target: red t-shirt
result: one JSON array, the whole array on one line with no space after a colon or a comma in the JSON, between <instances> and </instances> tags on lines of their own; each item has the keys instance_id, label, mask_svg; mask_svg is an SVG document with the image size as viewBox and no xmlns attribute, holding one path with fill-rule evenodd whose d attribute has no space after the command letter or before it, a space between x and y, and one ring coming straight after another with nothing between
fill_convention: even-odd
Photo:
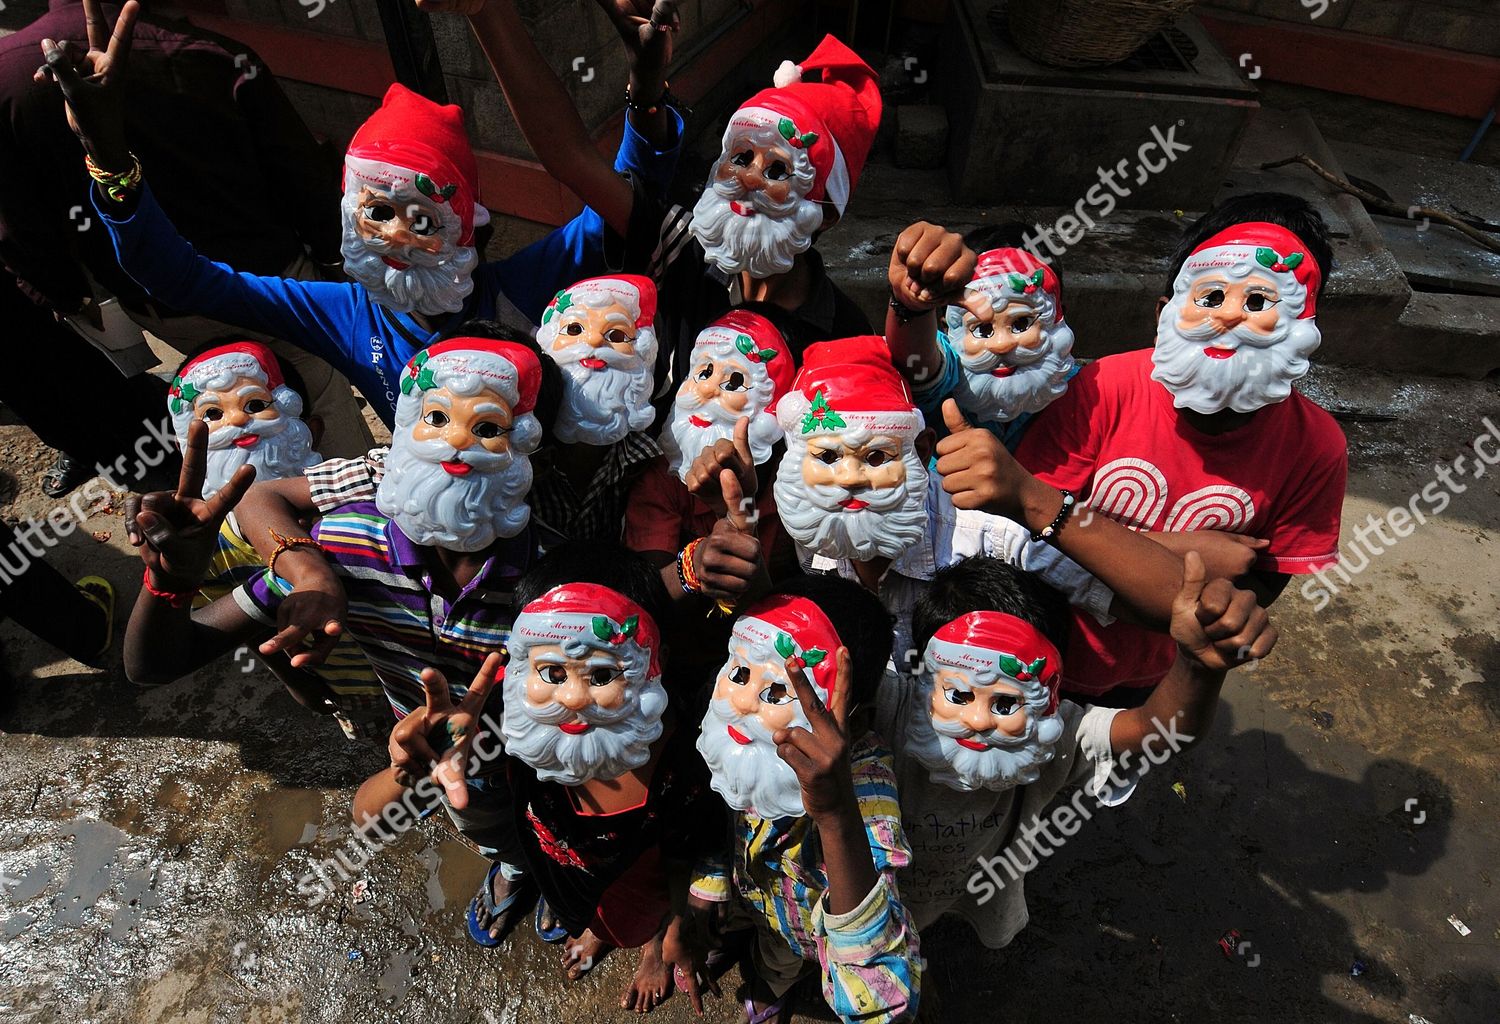
<instances>
[{"instance_id":1,"label":"red t-shirt","mask_svg":"<svg viewBox=\"0 0 1500 1024\"><path fill-rule=\"evenodd\" d=\"M1087 366L1071 381L1067 392L1034 419L1016 453L1019 462L1048 484L1073 491L1083 502L1134 529L1158 532L1231 531L1269 540L1256 567L1286 574L1310 573L1336 563L1347 468L1347 441L1332 416L1298 393L1256 412L1246 425L1220 435L1200 433L1174 408L1170 391L1153 379L1150 348L1106 357ZM1120 621L1104 628L1088 616L1077 616L1064 665L1063 688L1096 695L1120 686L1153 686L1167 673L1175 654L1171 637Z\"/></svg>"}]
</instances>

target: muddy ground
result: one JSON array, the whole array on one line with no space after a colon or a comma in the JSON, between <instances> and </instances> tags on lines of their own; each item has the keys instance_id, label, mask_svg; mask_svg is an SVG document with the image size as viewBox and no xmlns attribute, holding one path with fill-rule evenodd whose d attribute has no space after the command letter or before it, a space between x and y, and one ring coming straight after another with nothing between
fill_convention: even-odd
<instances>
[{"instance_id":1,"label":"muddy ground","mask_svg":"<svg viewBox=\"0 0 1500 1024\"><path fill-rule=\"evenodd\" d=\"M1500 592L1500 468L1478 479L1459 476L1448 508L1374 560L1319 611L1294 585L1275 608L1285 637L1270 661L1231 677L1211 742L1152 774L1128 805L1096 818L1029 878L1033 925L1005 952L981 951L962 926L940 927L924 943L946 1020L1252 1021L1494 1023L1500 1013L1500 742ZM555 953L525 927L500 951L479 950L463 936L462 914L484 864L437 822L421 825L362 868L363 896L335 875L335 895L311 907L298 881L346 842L351 787L385 760L344 741L333 723L300 709L249 660L226 661L170 686L141 691L117 667L85 669L8 625L0 628L18 707L0 721L0 1021L125 1022L584 1021L629 1019L614 1007L635 956L614 954L579 985L562 981ZM1314 397L1343 411L1352 454L1344 543L1368 515L1407 502L1500 417L1498 384L1320 371L1307 384ZM140 574L117 515L99 514L50 556L66 574L101 573L121 588L123 621ZM7 518L42 517L53 505L36 487L45 453L23 427L0 427ZM680 997L655 1014L666 1022L692 1019ZM738 1019L729 998L710 1002L710 1021ZM1217 944L1230 928L1239 930L1228 957Z\"/></svg>"}]
</instances>

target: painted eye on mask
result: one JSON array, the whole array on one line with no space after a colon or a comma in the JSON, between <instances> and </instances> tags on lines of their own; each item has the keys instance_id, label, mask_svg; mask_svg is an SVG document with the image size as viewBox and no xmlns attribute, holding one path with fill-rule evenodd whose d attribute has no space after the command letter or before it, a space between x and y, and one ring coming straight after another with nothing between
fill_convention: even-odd
<instances>
[{"instance_id":1,"label":"painted eye on mask","mask_svg":"<svg viewBox=\"0 0 1500 1024\"><path fill-rule=\"evenodd\" d=\"M698 381L708 381L713 375L714 369L713 364L710 362L704 364L697 372L695 376Z\"/></svg>"},{"instance_id":2,"label":"painted eye on mask","mask_svg":"<svg viewBox=\"0 0 1500 1024\"><path fill-rule=\"evenodd\" d=\"M764 177L769 180L776 181L782 181L787 179L791 175L787 166L783 161L777 160L771 163L765 170Z\"/></svg>"},{"instance_id":3,"label":"painted eye on mask","mask_svg":"<svg viewBox=\"0 0 1500 1024\"><path fill-rule=\"evenodd\" d=\"M759 699L763 703L775 706L787 705L796 699L787 686L781 683L772 683L761 692Z\"/></svg>"},{"instance_id":4,"label":"painted eye on mask","mask_svg":"<svg viewBox=\"0 0 1500 1024\"><path fill-rule=\"evenodd\" d=\"M895 457L888 452L879 449L868 452L865 458L866 464L872 468L877 468L884 465L889 462Z\"/></svg>"},{"instance_id":5,"label":"painted eye on mask","mask_svg":"<svg viewBox=\"0 0 1500 1024\"><path fill-rule=\"evenodd\" d=\"M618 674L616 671L610 668L601 666L592 670L590 674L590 684L594 687L600 687L609 685L615 679Z\"/></svg>"},{"instance_id":6,"label":"painted eye on mask","mask_svg":"<svg viewBox=\"0 0 1500 1024\"><path fill-rule=\"evenodd\" d=\"M743 373L734 370L718 387L725 392L738 392L748 390Z\"/></svg>"},{"instance_id":7,"label":"painted eye on mask","mask_svg":"<svg viewBox=\"0 0 1500 1024\"><path fill-rule=\"evenodd\" d=\"M450 421L448 415L440 410L431 410L423 416L423 422L435 428L441 428L446 426Z\"/></svg>"},{"instance_id":8,"label":"painted eye on mask","mask_svg":"<svg viewBox=\"0 0 1500 1024\"><path fill-rule=\"evenodd\" d=\"M985 322L977 322L971 327L970 332L973 337L981 339L988 339L992 337L994 333L994 324Z\"/></svg>"},{"instance_id":9,"label":"painted eye on mask","mask_svg":"<svg viewBox=\"0 0 1500 1024\"><path fill-rule=\"evenodd\" d=\"M423 213L417 216L411 221L409 229L412 233L424 236L430 236L437 232L438 226L435 220L427 214Z\"/></svg>"},{"instance_id":10,"label":"painted eye on mask","mask_svg":"<svg viewBox=\"0 0 1500 1024\"><path fill-rule=\"evenodd\" d=\"M201 412L201 418L205 421L210 423L217 422L223 418L224 413L221 408L214 406L207 406Z\"/></svg>"},{"instance_id":11,"label":"painted eye on mask","mask_svg":"<svg viewBox=\"0 0 1500 1024\"><path fill-rule=\"evenodd\" d=\"M749 150L745 150L734 154L729 161L736 166L741 167L749 167L753 163L754 155L753 151Z\"/></svg>"},{"instance_id":12,"label":"painted eye on mask","mask_svg":"<svg viewBox=\"0 0 1500 1024\"><path fill-rule=\"evenodd\" d=\"M1011 334L1020 335L1025 333L1031 329L1036 320L1035 316L1025 316L1013 321L1010 327Z\"/></svg>"},{"instance_id":13,"label":"painted eye on mask","mask_svg":"<svg viewBox=\"0 0 1500 1024\"><path fill-rule=\"evenodd\" d=\"M944 698L950 703L959 706L968 706L974 699L974 695L972 691L963 690L952 688L944 688L943 693Z\"/></svg>"},{"instance_id":14,"label":"painted eye on mask","mask_svg":"<svg viewBox=\"0 0 1500 1024\"><path fill-rule=\"evenodd\" d=\"M1221 289L1213 289L1205 293L1194 299L1194 304L1200 307L1214 309L1220 308L1223 304L1225 299L1225 292Z\"/></svg>"},{"instance_id":15,"label":"painted eye on mask","mask_svg":"<svg viewBox=\"0 0 1500 1024\"><path fill-rule=\"evenodd\" d=\"M1015 713L1019 706L1019 701L1016 697L1009 695L996 695L992 701L992 712L998 716L1008 716Z\"/></svg>"},{"instance_id":16,"label":"painted eye on mask","mask_svg":"<svg viewBox=\"0 0 1500 1024\"><path fill-rule=\"evenodd\" d=\"M546 682L555 685L561 685L567 682L567 672L565 667L561 665L547 665L541 671L542 678Z\"/></svg>"},{"instance_id":17,"label":"painted eye on mask","mask_svg":"<svg viewBox=\"0 0 1500 1024\"><path fill-rule=\"evenodd\" d=\"M382 223L394 219L396 215L394 207L385 203L377 203L365 208L364 215L368 220Z\"/></svg>"},{"instance_id":18,"label":"painted eye on mask","mask_svg":"<svg viewBox=\"0 0 1500 1024\"><path fill-rule=\"evenodd\" d=\"M741 665L736 665L728 674L729 681L737 685L743 685L747 684L750 678L750 672L747 666Z\"/></svg>"},{"instance_id":19,"label":"painted eye on mask","mask_svg":"<svg viewBox=\"0 0 1500 1024\"><path fill-rule=\"evenodd\" d=\"M1245 298L1244 308L1247 312L1256 313L1268 310L1275 307L1280 301L1264 293L1252 293Z\"/></svg>"},{"instance_id":20,"label":"painted eye on mask","mask_svg":"<svg viewBox=\"0 0 1500 1024\"><path fill-rule=\"evenodd\" d=\"M814 458L818 461L826 465L836 465L843 457L842 452L834 449L824 449L814 453Z\"/></svg>"},{"instance_id":21,"label":"painted eye on mask","mask_svg":"<svg viewBox=\"0 0 1500 1024\"><path fill-rule=\"evenodd\" d=\"M584 325L576 320L567 324L563 328L562 333L575 337L584 334Z\"/></svg>"},{"instance_id":22,"label":"painted eye on mask","mask_svg":"<svg viewBox=\"0 0 1500 1024\"><path fill-rule=\"evenodd\" d=\"M510 428L504 427L498 423L491 421L482 421L474 426L472 432L475 436L484 439L491 439L500 437L510 432Z\"/></svg>"},{"instance_id":23,"label":"painted eye on mask","mask_svg":"<svg viewBox=\"0 0 1500 1024\"><path fill-rule=\"evenodd\" d=\"M267 401L262 399L252 399L243 406L245 412L252 415L268 410L272 405Z\"/></svg>"},{"instance_id":24,"label":"painted eye on mask","mask_svg":"<svg viewBox=\"0 0 1500 1024\"><path fill-rule=\"evenodd\" d=\"M633 343L634 339L626 332L619 328L613 328L606 331L604 337L606 342L611 345L620 345Z\"/></svg>"}]
</instances>

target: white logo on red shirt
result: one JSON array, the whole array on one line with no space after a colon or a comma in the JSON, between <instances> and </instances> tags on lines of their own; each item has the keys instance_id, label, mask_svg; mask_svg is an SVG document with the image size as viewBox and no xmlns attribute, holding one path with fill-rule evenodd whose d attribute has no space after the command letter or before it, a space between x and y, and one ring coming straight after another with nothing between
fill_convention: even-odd
<instances>
[{"instance_id":1,"label":"white logo on red shirt","mask_svg":"<svg viewBox=\"0 0 1500 1024\"><path fill-rule=\"evenodd\" d=\"M1247 491L1226 482L1218 482L1198 489L1177 500L1161 525L1169 491L1168 481L1160 469L1148 461L1137 458L1122 458L1107 463L1097 472L1088 505L1133 529L1172 532L1188 532L1204 530L1244 531L1253 520L1256 512L1254 500Z\"/></svg>"}]
</instances>

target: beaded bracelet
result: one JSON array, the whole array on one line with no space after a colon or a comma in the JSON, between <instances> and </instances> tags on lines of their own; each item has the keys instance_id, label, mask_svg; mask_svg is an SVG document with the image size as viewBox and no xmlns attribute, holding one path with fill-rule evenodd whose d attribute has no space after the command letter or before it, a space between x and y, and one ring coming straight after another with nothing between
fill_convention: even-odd
<instances>
[{"instance_id":1,"label":"beaded bracelet","mask_svg":"<svg viewBox=\"0 0 1500 1024\"><path fill-rule=\"evenodd\" d=\"M1075 495L1071 491L1062 490L1063 499L1061 507L1057 515L1050 524L1039 531L1031 534L1031 541L1052 541L1060 531L1070 516L1076 501Z\"/></svg>"},{"instance_id":2,"label":"beaded bracelet","mask_svg":"<svg viewBox=\"0 0 1500 1024\"><path fill-rule=\"evenodd\" d=\"M911 308L902 303L894 290L890 290L889 307L895 314L900 323L907 323L922 315L926 311Z\"/></svg>"},{"instance_id":3,"label":"beaded bracelet","mask_svg":"<svg viewBox=\"0 0 1500 1024\"><path fill-rule=\"evenodd\" d=\"M187 591L169 591L157 588L151 582L151 569L148 567L143 570L143 586L147 593L156 598L165 601L171 608L181 608L190 603L200 590L196 587Z\"/></svg>"},{"instance_id":4,"label":"beaded bracelet","mask_svg":"<svg viewBox=\"0 0 1500 1024\"><path fill-rule=\"evenodd\" d=\"M654 115L664 106L669 106L681 108L681 104L671 91L669 83L664 82L662 91L657 99L649 105L636 102L633 98L629 86L626 87L625 104L628 110L635 113L645 115Z\"/></svg>"},{"instance_id":5,"label":"beaded bracelet","mask_svg":"<svg viewBox=\"0 0 1500 1024\"><path fill-rule=\"evenodd\" d=\"M677 569L680 583L684 593L691 594L701 593L703 588L693 564L693 559L697 546L701 543L703 538L696 538L685 546L679 553L677 561Z\"/></svg>"},{"instance_id":6,"label":"beaded bracelet","mask_svg":"<svg viewBox=\"0 0 1500 1024\"><path fill-rule=\"evenodd\" d=\"M114 172L102 170L86 153L85 158L86 168L91 178L96 182L107 197L114 202L122 202L139 187L143 179L143 170L140 160L135 154L130 153L132 165L126 172Z\"/></svg>"}]
</instances>

